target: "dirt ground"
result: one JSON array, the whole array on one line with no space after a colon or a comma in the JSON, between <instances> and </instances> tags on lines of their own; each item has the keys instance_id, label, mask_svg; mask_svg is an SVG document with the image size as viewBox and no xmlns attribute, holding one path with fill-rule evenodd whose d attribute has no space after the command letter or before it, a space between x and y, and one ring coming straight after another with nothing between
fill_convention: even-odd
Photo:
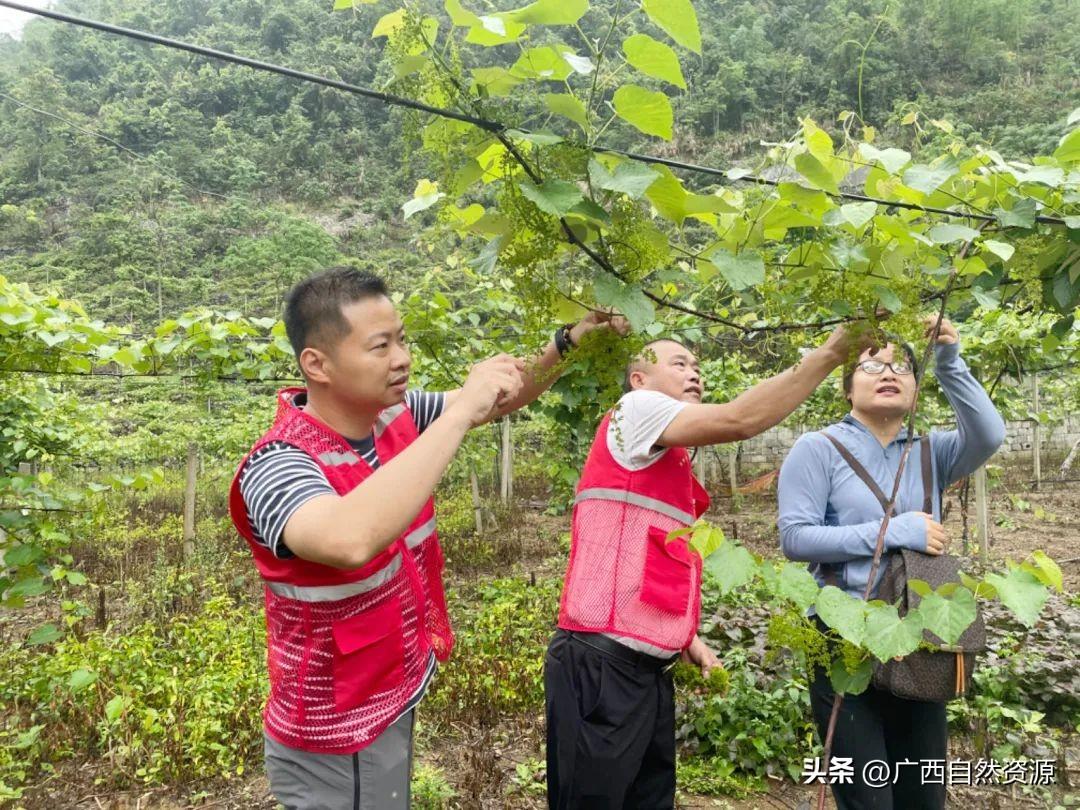
<instances>
[{"instance_id":1,"label":"dirt ground","mask_svg":"<svg viewBox=\"0 0 1080 810\"><path fill-rule=\"evenodd\" d=\"M461 796L464 781L481 773L491 782L482 799L459 799L455 806L471 808L540 808L544 806L542 759L542 718L522 718L481 740L465 729L443 740L418 732L418 762L439 766ZM990 505L991 527L990 560L1021 559L1040 548L1061 564L1067 591L1080 591L1080 484L1047 481L1037 493L1030 488L1030 468L1010 467L994 490ZM94 789L94 762L64 765L58 774L32 791L20 805L29 808L72 808L76 810L133 810L199 808L270 810L275 807L265 777L258 772L224 781L121 793ZM561 560L555 552L554 538L569 529L569 516L545 516L540 500L530 500L515 512L517 545L512 549L513 560L499 561L497 576L534 574L539 577L560 574ZM774 492L745 496L736 507L727 497L715 499L716 509L708 517L757 554L778 557ZM816 806L816 788L775 781L767 793L744 799L720 798L679 794L679 808L746 810L775 807L802 810ZM950 789L949 808L1015 808L1044 806L1002 789ZM962 517L958 492L949 492L946 526L954 536L954 551L961 551ZM457 575L459 582L492 575L491 571L465 570ZM1080 769L1080 752L1073 752L1072 759ZM531 778L519 774L519 766L524 766ZM826 807L835 807L830 797ZM973 543L970 554L978 554Z\"/></svg>"}]
</instances>

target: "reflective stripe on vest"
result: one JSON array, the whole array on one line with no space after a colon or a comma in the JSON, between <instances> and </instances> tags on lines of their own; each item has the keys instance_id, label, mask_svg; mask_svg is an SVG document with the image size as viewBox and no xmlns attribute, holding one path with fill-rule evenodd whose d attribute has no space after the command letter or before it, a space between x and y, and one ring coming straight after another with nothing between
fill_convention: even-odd
<instances>
[{"instance_id":1,"label":"reflective stripe on vest","mask_svg":"<svg viewBox=\"0 0 1080 810\"><path fill-rule=\"evenodd\" d=\"M371 591L390 580L400 569L402 562L400 553L397 553L386 566L370 576L354 582L327 586L298 586L281 582L266 582L267 587L276 595L302 602L322 602L335 601ZM436 526L436 521L433 517L404 537L407 548L413 549L431 536Z\"/></svg>"},{"instance_id":2,"label":"reflective stripe on vest","mask_svg":"<svg viewBox=\"0 0 1080 810\"><path fill-rule=\"evenodd\" d=\"M606 500L638 506L663 514L688 526L694 523L696 519L692 514L683 511L663 501L621 489L609 488L590 488L581 491L577 494L574 501L575 505L586 500Z\"/></svg>"}]
</instances>

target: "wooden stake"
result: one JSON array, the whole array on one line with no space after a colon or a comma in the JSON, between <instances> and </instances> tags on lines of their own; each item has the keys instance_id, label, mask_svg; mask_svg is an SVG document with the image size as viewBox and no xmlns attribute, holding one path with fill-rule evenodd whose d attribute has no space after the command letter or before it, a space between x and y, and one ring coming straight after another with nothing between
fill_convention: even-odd
<instances>
[{"instance_id":1,"label":"wooden stake","mask_svg":"<svg viewBox=\"0 0 1080 810\"><path fill-rule=\"evenodd\" d=\"M186 559L192 557L194 553L196 487L198 463L198 445L193 442L188 444L186 464L186 475L184 497L183 528L183 554Z\"/></svg>"},{"instance_id":2,"label":"wooden stake","mask_svg":"<svg viewBox=\"0 0 1080 810\"><path fill-rule=\"evenodd\" d=\"M1034 418L1032 438L1034 478L1034 488L1037 492L1041 486L1041 424L1039 420L1040 402L1039 379L1037 373L1032 375L1033 402Z\"/></svg>"},{"instance_id":3,"label":"wooden stake","mask_svg":"<svg viewBox=\"0 0 1080 810\"><path fill-rule=\"evenodd\" d=\"M483 524L482 503L480 498L478 477L474 468L471 468L469 473L476 532L478 536L483 535Z\"/></svg>"},{"instance_id":4,"label":"wooden stake","mask_svg":"<svg viewBox=\"0 0 1080 810\"><path fill-rule=\"evenodd\" d=\"M976 520L976 529L981 551L981 559L984 564L989 563L989 522L987 494L986 466L981 466L973 473Z\"/></svg>"},{"instance_id":5,"label":"wooden stake","mask_svg":"<svg viewBox=\"0 0 1080 810\"><path fill-rule=\"evenodd\" d=\"M513 496L513 450L511 426L509 417L504 417L502 421L502 440L500 496L503 503L509 503Z\"/></svg>"}]
</instances>

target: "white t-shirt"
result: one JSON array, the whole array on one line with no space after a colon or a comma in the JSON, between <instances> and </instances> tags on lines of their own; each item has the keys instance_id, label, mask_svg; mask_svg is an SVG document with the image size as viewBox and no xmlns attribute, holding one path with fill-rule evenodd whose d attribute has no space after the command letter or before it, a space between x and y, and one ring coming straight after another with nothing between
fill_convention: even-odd
<instances>
[{"instance_id":1,"label":"white t-shirt","mask_svg":"<svg viewBox=\"0 0 1080 810\"><path fill-rule=\"evenodd\" d=\"M618 464L630 470L641 470L658 461L668 449L655 444L662 433L687 404L660 392L638 389L624 395L615 408L607 431L607 448ZM668 658L678 651L659 647L633 638L612 634L604 634L633 650L662 658Z\"/></svg>"}]
</instances>

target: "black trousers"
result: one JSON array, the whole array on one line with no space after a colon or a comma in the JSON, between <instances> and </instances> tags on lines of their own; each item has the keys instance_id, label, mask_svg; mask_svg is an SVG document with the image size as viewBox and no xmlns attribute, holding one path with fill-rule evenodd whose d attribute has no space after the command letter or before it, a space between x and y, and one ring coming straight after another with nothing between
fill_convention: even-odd
<instances>
[{"instance_id":1,"label":"black trousers","mask_svg":"<svg viewBox=\"0 0 1080 810\"><path fill-rule=\"evenodd\" d=\"M943 810L946 796L946 784L923 784L921 760L945 760L947 756L947 722L945 704L907 700L870 686L860 695L844 697L837 720L831 755L852 759L853 775L852 784L831 784L832 792L839 810ZM812 710L821 740L825 739L833 704L834 693L827 672L819 667L810 688ZM891 774L899 773L899 781L881 787L871 787L862 780L863 765L876 760L889 763ZM915 763L897 768L896 763L905 761Z\"/></svg>"},{"instance_id":2,"label":"black trousers","mask_svg":"<svg viewBox=\"0 0 1080 810\"><path fill-rule=\"evenodd\" d=\"M675 731L673 685L671 672L614 657L559 629L549 645L544 672L546 704L548 805L553 810L638 808L652 810L674 808L675 787Z\"/></svg>"}]
</instances>

